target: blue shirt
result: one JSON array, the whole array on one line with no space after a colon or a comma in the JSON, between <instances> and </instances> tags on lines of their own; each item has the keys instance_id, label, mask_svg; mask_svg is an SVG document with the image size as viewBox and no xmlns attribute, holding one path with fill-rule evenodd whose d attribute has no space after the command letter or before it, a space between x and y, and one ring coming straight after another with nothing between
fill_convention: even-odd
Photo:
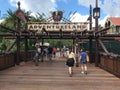
<instances>
[{"instance_id":1,"label":"blue shirt","mask_svg":"<svg viewBox=\"0 0 120 90\"><path fill-rule=\"evenodd\" d=\"M87 55L87 53L86 52L82 52L80 53L81 59L82 61L86 61Z\"/></svg>"}]
</instances>

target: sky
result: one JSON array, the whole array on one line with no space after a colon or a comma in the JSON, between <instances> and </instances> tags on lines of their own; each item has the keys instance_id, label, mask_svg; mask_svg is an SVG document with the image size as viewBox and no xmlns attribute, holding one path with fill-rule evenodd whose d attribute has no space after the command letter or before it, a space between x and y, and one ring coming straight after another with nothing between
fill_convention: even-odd
<instances>
[{"instance_id":1,"label":"sky","mask_svg":"<svg viewBox=\"0 0 120 90\"><path fill-rule=\"evenodd\" d=\"M17 7L17 2L20 1L21 5L21 9L28 11L31 11L33 15L37 14L38 13L44 13L48 19L49 16L50 17L51 14L50 13L51 11L55 11L60 10L64 11L63 16L63 17L72 21L73 22L86 22L88 17L89 17L89 9L90 5L92 5L92 9L95 8L95 1L97 0L0 0L0 23L3 19L2 18L6 13L7 15L7 10L11 9L12 11L16 11L18 6ZM101 14L100 12L99 25L100 23L103 27L105 22L105 21L107 18L108 17L120 17L120 0L98 0L98 7L100 7L100 10ZM93 27L94 25L94 18L93 20Z\"/></svg>"}]
</instances>

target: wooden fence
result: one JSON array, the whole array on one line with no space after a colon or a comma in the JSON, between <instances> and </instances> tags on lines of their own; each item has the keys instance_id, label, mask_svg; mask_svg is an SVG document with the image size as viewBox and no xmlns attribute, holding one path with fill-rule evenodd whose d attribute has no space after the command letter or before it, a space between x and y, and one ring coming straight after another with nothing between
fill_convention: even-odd
<instances>
[{"instance_id":1,"label":"wooden fence","mask_svg":"<svg viewBox=\"0 0 120 90\"><path fill-rule=\"evenodd\" d=\"M100 62L99 66L109 72L119 77L120 77L120 55L116 55L112 54L112 55L101 54L100 57Z\"/></svg>"},{"instance_id":2,"label":"wooden fence","mask_svg":"<svg viewBox=\"0 0 120 90\"><path fill-rule=\"evenodd\" d=\"M120 55L107 55L103 53L101 54L100 55L100 59L99 66L103 69L119 77L120 77ZM10 67L15 66L16 57L16 53L14 52L15 53L11 53L1 54L0 57L0 70L5 69ZM33 59L34 53L33 51L29 51L28 55L27 60L25 60L25 52L21 52L20 55L20 63L22 61L29 61Z\"/></svg>"},{"instance_id":3,"label":"wooden fence","mask_svg":"<svg viewBox=\"0 0 120 90\"><path fill-rule=\"evenodd\" d=\"M16 58L16 53L14 52L15 53L12 52L10 53L8 53L0 54L0 70L2 70L10 67L15 66ZM28 55L27 60L25 60L25 52L21 52L20 55L20 62L25 61L29 61L32 60L34 53L33 55L33 51L29 51L27 57Z\"/></svg>"},{"instance_id":4,"label":"wooden fence","mask_svg":"<svg viewBox=\"0 0 120 90\"><path fill-rule=\"evenodd\" d=\"M0 70L7 68L8 68L15 65L15 62L14 53L10 53L8 54L1 54L0 57Z\"/></svg>"}]
</instances>

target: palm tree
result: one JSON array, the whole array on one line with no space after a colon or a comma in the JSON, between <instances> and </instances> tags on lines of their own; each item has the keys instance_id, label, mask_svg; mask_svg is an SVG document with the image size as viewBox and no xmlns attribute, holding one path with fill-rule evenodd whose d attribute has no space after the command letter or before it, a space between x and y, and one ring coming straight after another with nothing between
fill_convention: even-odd
<instances>
[{"instance_id":1,"label":"palm tree","mask_svg":"<svg viewBox=\"0 0 120 90\"><path fill-rule=\"evenodd\" d=\"M15 27L15 25L14 25L16 22L16 17L14 15L15 11L14 13L13 11L9 9L7 12L9 14L7 14L2 18L5 18L4 22L2 22L2 25L8 27L12 28L13 30Z\"/></svg>"},{"instance_id":2,"label":"palm tree","mask_svg":"<svg viewBox=\"0 0 120 90\"><path fill-rule=\"evenodd\" d=\"M30 20L30 22L44 22L45 20L44 16L45 16L44 12L43 14L37 13L36 15L31 17Z\"/></svg>"}]
</instances>

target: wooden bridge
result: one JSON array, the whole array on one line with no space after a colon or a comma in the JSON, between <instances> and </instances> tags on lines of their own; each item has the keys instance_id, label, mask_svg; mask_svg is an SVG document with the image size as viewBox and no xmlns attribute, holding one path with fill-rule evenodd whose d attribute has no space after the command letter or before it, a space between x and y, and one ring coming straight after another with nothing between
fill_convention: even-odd
<instances>
[{"instance_id":1,"label":"wooden bridge","mask_svg":"<svg viewBox=\"0 0 120 90\"><path fill-rule=\"evenodd\" d=\"M25 29L21 28L21 21L23 21L27 24L28 24L23 13L20 8L20 3L18 3L18 9L15 14L17 23L18 24L14 27L17 29L14 30L1 25L0 26L2 28L9 31L11 33L5 33L0 34L0 37L4 37L8 39L14 39L14 41L6 51L6 52L1 54L0 57L0 71L1 69L0 73L0 90L111 90L120 90L120 78L117 77L120 77L120 55L114 56L116 55L111 55L107 50L101 40L119 40L120 38L120 34L114 35L109 35L105 32L111 27L109 25L104 28L99 30L98 23L98 18L95 18L96 23L95 28L95 30L92 30L92 17L91 12L92 10L90 8L90 31L82 29L78 29L83 31L79 31L79 32L75 30L66 32L60 28L57 32L55 31L47 31L47 29L43 28L42 29L40 33L37 33L37 31L33 31L29 30L26 27ZM29 59L33 58L33 53L29 52L28 43L29 45L28 40L31 39L41 39L42 44L45 38L46 39L69 39L73 40L75 46L76 43L76 49L78 48L77 45L80 39L81 40L87 40L89 43L89 51L90 61L92 60L94 61L91 65L89 62L88 67L89 67L87 76L80 73L80 67L74 67L74 73L72 77L69 77L68 72L68 68L65 64L65 60L66 59L62 60L59 58L54 59L51 63L50 61L44 60L44 62L39 62L39 66L35 66L35 63ZM92 57L92 42L96 40L96 46L95 48L96 52L94 56L93 55ZM20 41L24 39L24 47L25 45L24 54L20 49ZM100 55L99 52L99 42L106 54L107 55ZM16 43L16 52L10 53L11 50ZM93 56L95 58L95 60L93 60ZM94 63L95 63L97 67L95 67Z\"/></svg>"},{"instance_id":2,"label":"wooden bridge","mask_svg":"<svg viewBox=\"0 0 120 90\"><path fill-rule=\"evenodd\" d=\"M74 73L72 77L69 77L68 72L68 68L65 64L65 60L55 59L51 62L47 61L47 60L43 62L39 62L39 66L35 66L34 62L33 61L27 62L21 62L20 65L18 65L14 67L9 68L5 70L0 71L0 90L120 90L120 79L112 74L98 67L94 67L96 66L93 64L88 63L88 74L86 75L81 74L80 71L80 67L74 67Z\"/></svg>"}]
</instances>

